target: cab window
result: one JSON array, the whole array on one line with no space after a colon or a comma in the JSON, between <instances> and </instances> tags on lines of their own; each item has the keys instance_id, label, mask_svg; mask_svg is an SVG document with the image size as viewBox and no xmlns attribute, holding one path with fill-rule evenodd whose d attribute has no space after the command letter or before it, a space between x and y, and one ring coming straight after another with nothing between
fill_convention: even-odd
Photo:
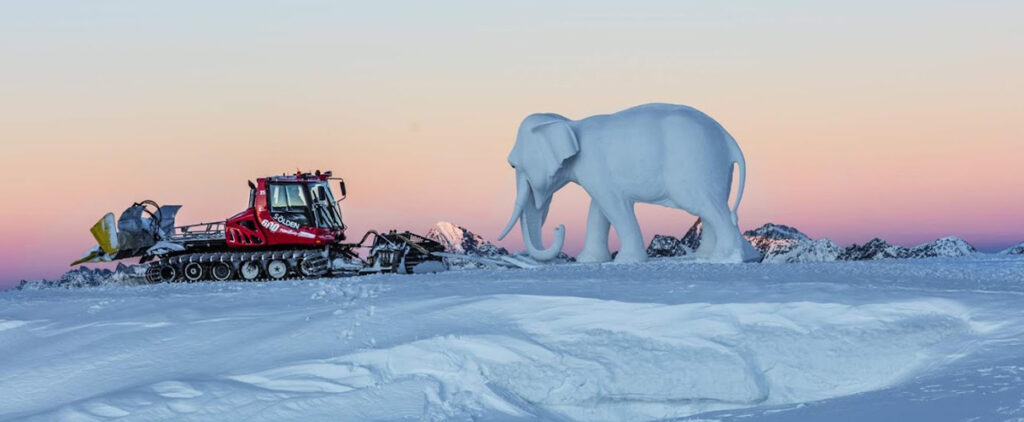
<instances>
[{"instance_id":1,"label":"cab window","mask_svg":"<svg viewBox=\"0 0 1024 422\"><path fill-rule=\"evenodd\" d=\"M310 226L310 218L309 214L310 208L306 190L303 184L293 183L277 183L270 185L269 199L270 205L270 210L275 219L285 219L303 226Z\"/></svg>"}]
</instances>

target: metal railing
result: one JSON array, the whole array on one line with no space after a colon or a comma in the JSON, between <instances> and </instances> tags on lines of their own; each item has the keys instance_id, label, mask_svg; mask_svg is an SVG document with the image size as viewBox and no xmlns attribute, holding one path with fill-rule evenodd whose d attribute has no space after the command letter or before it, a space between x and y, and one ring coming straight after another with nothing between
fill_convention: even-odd
<instances>
[{"instance_id":1,"label":"metal railing","mask_svg":"<svg viewBox=\"0 0 1024 422\"><path fill-rule=\"evenodd\" d=\"M209 223L201 223L175 227L174 233L170 236L172 240L183 241L196 241L219 240L223 240L225 231L225 222L211 222Z\"/></svg>"}]
</instances>

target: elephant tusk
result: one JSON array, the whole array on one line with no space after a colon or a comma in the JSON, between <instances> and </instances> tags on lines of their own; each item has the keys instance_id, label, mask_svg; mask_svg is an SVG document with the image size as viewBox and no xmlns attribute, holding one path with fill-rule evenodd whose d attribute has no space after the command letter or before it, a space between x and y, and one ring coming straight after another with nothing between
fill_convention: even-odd
<instances>
[{"instance_id":1,"label":"elephant tusk","mask_svg":"<svg viewBox=\"0 0 1024 422\"><path fill-rule=\"evenodd\" d=\"M496 240L500 241L504 239L514 226L516 222L520 219L525 207L531 196L530 189L527 180L517 180L517 195L513 212L511 217L507 225Z\"/></svg>"}]
</instances>

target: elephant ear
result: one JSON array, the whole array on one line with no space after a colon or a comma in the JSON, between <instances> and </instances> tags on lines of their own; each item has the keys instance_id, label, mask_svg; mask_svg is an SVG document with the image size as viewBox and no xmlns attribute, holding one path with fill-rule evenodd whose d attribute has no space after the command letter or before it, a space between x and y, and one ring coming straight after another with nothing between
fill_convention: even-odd
<instances>
[{"instance_id":1,"label":"elephant ear","mask_svg":"<svg viewBox=\"0 0 1024 422\"><path fill-rule=\"evenodd\" d=\"M566 121L562 120L558 120L536 125L531 131L544 139L547 148L545 152L552 165L548 177L552 177L557 170L565 160L574 156L579 152L580 147L575 134Z\"/></svg>"},{"instance_id":2,"label":"elephant ear","mask_svg":"<svg viewBox=\"0 0 1024 422\"><path fill-rule=\"evenodd\" d=\"M575 134L564 117L544 114L529 116L520 131L520 137L509 158L510 163L520 171L524 172L532 187L536 204L539 208L546 199L554 177L564 161L576 155L579 151L579 144Z\"/></svg>"}]
</instances>

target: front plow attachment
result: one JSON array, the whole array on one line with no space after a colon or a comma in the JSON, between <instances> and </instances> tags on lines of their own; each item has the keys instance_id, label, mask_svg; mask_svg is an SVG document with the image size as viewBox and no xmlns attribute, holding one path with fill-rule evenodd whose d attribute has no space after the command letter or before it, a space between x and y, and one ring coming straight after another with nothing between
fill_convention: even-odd
<instances>
[{"instance_id":1,"label":"front plow attachment","mask_svg":"<svg viewBox=\"0 0 1024 422\"><path fill-rule=\"evenodd\" d=\"M72 266L89 262L101 262L146 255L148 249L174 233L174 219L181 206L177 205L160 206L153 201L147 200L133 205L123 212L115 225L113 213L108 213L89 230L98 243L81 258L73 262Z\"/></svg>"}]
</instances>

